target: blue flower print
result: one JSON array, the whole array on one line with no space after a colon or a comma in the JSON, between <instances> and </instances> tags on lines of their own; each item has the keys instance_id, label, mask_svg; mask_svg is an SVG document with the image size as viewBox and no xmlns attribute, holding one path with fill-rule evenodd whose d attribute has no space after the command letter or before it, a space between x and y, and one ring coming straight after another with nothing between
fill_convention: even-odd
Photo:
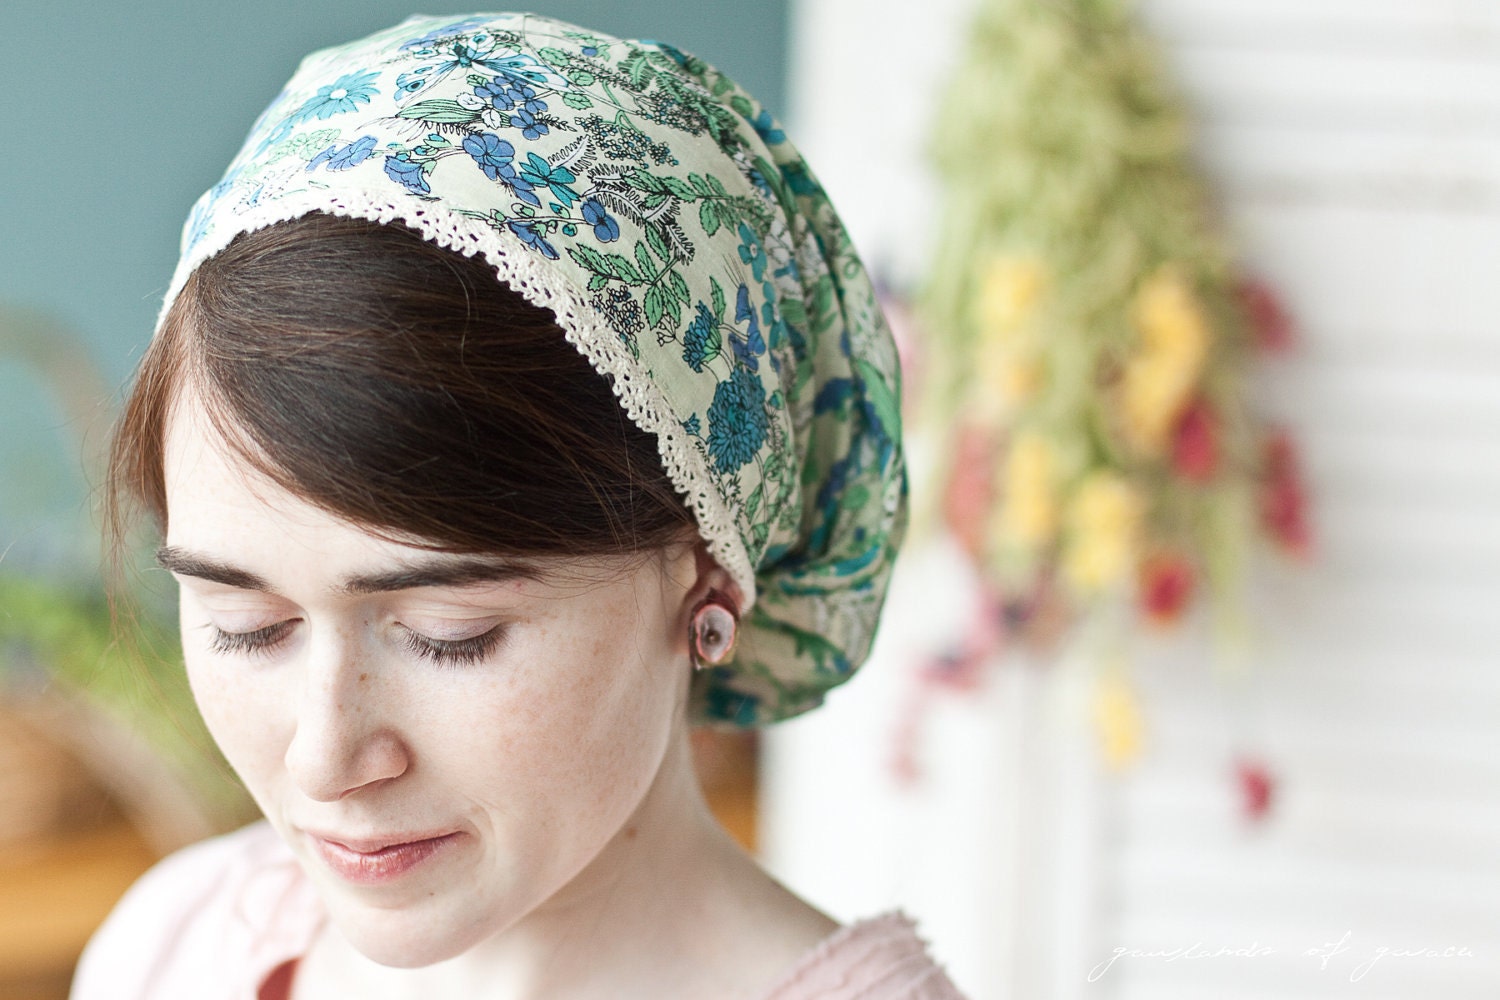
<instances>
[{"instance_id":1,"label":"blue flower print","mask_svg":"<svg viewBox=\"0 0 1500 1000\"><path fill-rule=\"evenodd\" d=\"M748 171L747 176L754 187L769 198L775 198L775 193L759 168L753 168Z\"/></svg>"},{"instance_id":2,"label":"blue flower print","mask_svg":"<svg viewBox=\"0 0 1500 1000\"><path fill-rule=\"evenodd\" d=\"M462 144L464 149L491 180L500 180L503 173L508 171L513 177L514 170L511 166L515 151L512 144L491 133L465 136Z\"/></svg>"},{"instance_id":3,"label":"blue flower print","mask_svg":"<svg viewBox=\"0 0 1500 1000\"><path fill-rule=\"evenodd\" d=\"M401 46L401 50L421 49L438 40L466 33L479 26L486 23L484 18L472 17L451 23L429 32L421 37L404 42Z\"/></svg>"},{"instance_id":4,"label":"blue flower print","mask_svg":"<svg viewBox=\"0 0 1500 1000\"><path fill-rule=\"evenodd\" d=\"M586 45L581 48L581 54L587 57L594 57L599 54L599 50L596 46L590 45Z\"/></svg>"},{"instance_id":5,"label":"blue flower print","mask_svg":"<svg viewBox=\"0 0 1500 1000\"><path fill-rule=\"evenodd\" d=\"M688 57L679 49L669 44L652 39L643 39L640 44L647 45L654 45L662 52L670 57L680 66L686 67L688 64Z\"/></svg>"},{"instance_id":6,"label":"blue flower print","mask_svg":"<svg viewBox=\"0 0 1500 1000\"><path fill-rule=\"evenodd\" d=\"M491 133L483 133L465 137L462 146L489 179L500 181L511 189L518 197L538 207L541 203L532 190L532 184L518 175L512 161L515 151L512 144Z\"/></svg>"},{"instance_id":7,"label":"blue flower print","mask_svg":"<svg viewBox=\"0 0 1500 1000\"><path fill-rule=\"evenodd\" d=\"M501 38L492 32L444 31L431 33L402 47L426 62L412 70L400 74L395 82L401 100L408 100L420 92L430 91L453 72L478 68L493 71L499 79L513 83L558 88L566 86L566 81L531 55L519 52L501 52ZM451 27L462 29L462 22Z\"/></svg>"},{"instance_id":8,"label":"blue flower print","mask_svg":"<svg viewBox=\"0 0 1500 1000\"><path fill-rule=\"evenodd\" d=\"M533 88L523 83L498 77L475 85L473 89L475 95L500 111L507 111L519 104L534 116L548 109L547 102L537 98Z\"/></svg>"},{"instance_id":9,"label":"blue flower print","mask_svg":"<svg viewBox=\"0 0 1500 1000\"><path fill-rule=\"evenodd\" d=\"M384 166L386 174L409 191L418 194L431 194L422 163L410 160L408 153L402 152L386 158Z\"/></svg>"},{"instance_id":10,"label":"blue flower print","mask_svg":"<svg viewBox=\"0 0 1500 1000\"><path fill-rule=\"evenodd\" d=\"M326 163L329 170L338 171L350 169L366 160L374 151L378 140L373 136L364 136L359 139L342 147L332 145L316 156L309 164L307 169L311 171L320 165Z\"/></svg>"},{"instance_id":11,"label":"blue flower print","mask_svg":"<svg viewBox=\"0 0 1500 1000\"><path fill-rule=\"evenodd\" d=\"M538 121L533 113L525 108L519 108L512 112L510 121L512 126L522 129L523 136L529 140L534 140L550 132L550 127L546 124Z\"/></svg>"},{"instance_id":12,"label":"blue flower print","mask_svg":"<svg viewBox=\"0 0 1500 1000\"><path fill-rule=\"evenodd\" d=\"M532 184L517 174L512 164L506 164L501 170L500 178L512 191L516 196L533 206L540 207L541 202L533 190Z\"/></svg>"},{"instance_id":13,"label":"blue flower print","mask_svg":"<svg viewBox=\"0 0 1500 1000\"><path fill-rule=\"evenodd\" d=\"M546 188L550 190L554 198L564 206L569 207L580 200L580 196L566 185L573 183L576 179L575 175L565 167L553 167L542 157L534 153L528 153L527 162L521 169L519 178L533 188Z\"/></svg>"},{"instance_id":14,"label":"blue flower print","mask_svg":"<svg viewBox=\"0 0 1500 1000\"><path fill-rule=\"evenodd\" d=\"M329 161L329 170L342 170L349 169L361 163L373 153L377 144L377 139L373 136L364 136L359 139L334 152Z\"/></svg>"},{"instance_id":15,"label":"blue flower print","mask_svg":"<svg viewBox=\"0 0 1500 1000\"><path fill-rule=\"evenodd\" d=\"M758 371L758 358L765 353L766 347L755 312L749 301L748 285L740 284L737 298L735 318L737 322L748 321L748 328L743 338L736 336L731 339L731 345L739 362L752 371Z\"/></svg>"},{"instance_id":16,"label":"blue flower print","mask_svg":"<svg viewBox=\"0 0 1500 1000\"><path fill-rule=\"evenodd\" d=\"M532 115L538 115L549 107L545 101L537 98L533 88L524 84L512 83L509 91L511 102Z\"/></svg>"},{"instance_id":17,"label":"blue flower print","mask_svg":"<svg viewBox=\"0 0 1500 1000\"><path fill-rule=\"evenodd\" d=\"M690 435L696 437L701 434L700 421L699 417L697 413L693 413L687 420L683 421L682 425L685 432Z\"/></svg>"},{"instance_id":18,"label":"blue flower print","mask_svg":"<svg viewBox=\"0 0 1500 1000\"><path fill-rule=\"evenodd\" d=\"M529 90L533 86L555 89L567 87L567 81L552 69L529 54L517 52L501 57L492 56L482 60L479 64L497 73L499 78L510 80L513 86ZM523 93L523 99L531 99L533 93Z\"/></svg>"},{"instance_id":19,"label":"blue flower print","mask_svg":"<svg viewBox=\"0 0 1500 1000\"><path fill-rule=\"evenodd\" d=\"M556 249L537 231L535 222L523 219L509 219L507 224L511 231L517 235L527 246L539 252L548 259L553 260L559 259L559 255Z\"/></svg>"},{"instance_id":20,"label":"blue flower print","mask_svg":"<svg viewBox=\"0 0 1500 1000\"><path fill-rule=\"evenodd\" d=\"M497 77L474 86L473 91L476 96L488 102L496 109L502 111L508 111L515 103L511 86L508 82Z\"/></svg>"},{"instance_id":21,"label":"blue flower print","mask_svg":"<svg viewBox=\"0 0 1500 1000\"><path fill-rule=\"evenodd\" d=\"M707 414L709 427L708 447L719 472L729 474L752 460L765 441L768 425L762 386L756 375L742 367L733 373L730 380L718 384Z\"/></svg>"},{"instance_id":22,"label":"blue flower print","mask_svg":"<svg viewBox=\"0 0 1500 1000\"><path fill-rule=\"evenodd\" d=\"M367 104L378 92L373 84L379 75L377 70L342 75L331 84L320 88L315 95L307 100L291 117L294 121L304 121L312 119L325 120L335 115L355 110L361 104Z\"/></svg>"},{"instance_id":23,"label":"blue flower print","mask_svg":"<svg viewBox=\"0 0 1500 1000\"><path fill-rule=\"evenodd\" d=\"M759 115L750 123L767 145L776 145L786 141L785 132L777 128L770 112L763 109Z\"/></svg>"},{"instance_id":24,"label":"blue flower print","mask_svg":"<svg viewBox=\"0 0 1500 1000\"><path fill-rule=\"evenodd\" d=\"M762 318L770 348L773 352L788 342L791 337L791 328L785 318L778 313L771 302L767 301L763 307ZM771 353L769 357L773 368L779 373L781 363L777 353Z\"/></svg>"},{"instance_id":25,"label":"blue flower print","mask_svg":"<svg viewBox=\"0 0 1500 1000\"><path fill-rule=\"evenodd\" d=\"M744 727L753 726L761 716L761 699L755 695L738 689L720 681L733 676L733 671L726 667L711 668L715 675L704 693L704 713L708 718Z\"/></svg>"},{"instance_id":26,"label":"blue flower print","mask_svg":"<svg viewBox=\"0 0 1500 1000\"><path fill-rule=\"evenodd\" d=\"M684 345L683 360L696 372L701 372L705 363L717 356L719 349L719 340L717 336L718 322L716 317L705 302L699 301L696 307L696 316L685 333L683 340Z\"/></svg>"},{"instance_id":27,"label":"blue flower print","mask_svg":"<svg viewBox=\"0 0 1500 1000\"><path fill-rule=\"evenodd\" d=\"M740 222L739 231L741 242L738 252L742 261L752 267L753 274L756 281L762 281L768 261L766 253L762 245L748 225Z\"/></svg>"},{"instance_id":28,"label":"blue flower print","mask_svg":"<svg viewBox=\"0 0 1500 1000\"><path fill-rule=\"evenodd\" d=\"M585 222L593 227L596 238L601 242L615 242L620 237L620 229L617 221L609 215L602 204L596 199L591 198L584 202L581 208L582 215Z\"/></svg>"}]
</instances>

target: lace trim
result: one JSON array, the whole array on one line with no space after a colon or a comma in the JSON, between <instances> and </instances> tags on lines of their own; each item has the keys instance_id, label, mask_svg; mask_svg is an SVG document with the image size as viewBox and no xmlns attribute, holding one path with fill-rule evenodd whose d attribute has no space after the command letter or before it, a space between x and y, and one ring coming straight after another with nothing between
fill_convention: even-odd
<instances>
[{"instance_id":1,"label":"lace trim","mask_svg":"<svg viewBox=\"0 0 1500 1000\"><path fill-rule=\"evenodd\" d=\"M344 199L323 190L310 198L297 191L234 214L234 226L211 232L180 260L162 308L163 316L196 266L223 249L236 236L318 211L380 223L400 222L416 230L428 241L469 257L478 252L495 270L498 277L534 305L553 311L567 338L600 373L610 378L614 392L631 421L656 437L665 472L687 504L711 553L744 593L743 610L748 610L756 600L755 573L734 518L716 487L700 453L694 448L658 386L576 288L527 252L511 253L498 233L438 209L399 205L380 199Z\"/></svg>"}]
</instances>

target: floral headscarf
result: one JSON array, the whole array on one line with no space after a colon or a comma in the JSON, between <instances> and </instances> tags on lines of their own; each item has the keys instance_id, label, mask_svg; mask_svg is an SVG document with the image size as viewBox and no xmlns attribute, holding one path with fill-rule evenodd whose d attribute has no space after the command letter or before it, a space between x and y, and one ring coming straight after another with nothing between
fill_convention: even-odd
<instances>
[{"instance_id":1,"label":"floral headscarf","mask_svg":"<svg viewBox=\"0 0 1500 1000\"><path fill-rule=\"evenodd\" d=\"M169 305L192 270L239 234L315 211L410 226L435 244L486 259L502 280L534 304L552 310L569 340L607 377L630 419L657 438L664 467L694 516L712 554L745 593L747 611L735 660L697 676L693 705L697 718L753 726L812 708L867 657L905 517L905 473L900 443L898 359L868 278L824 192L770 113L716 69L663 43L615 39L529 13L417 18L357 42L312 54L259 120L223 180L200 199L188 221Z\"/></svg>"}]
</instances>

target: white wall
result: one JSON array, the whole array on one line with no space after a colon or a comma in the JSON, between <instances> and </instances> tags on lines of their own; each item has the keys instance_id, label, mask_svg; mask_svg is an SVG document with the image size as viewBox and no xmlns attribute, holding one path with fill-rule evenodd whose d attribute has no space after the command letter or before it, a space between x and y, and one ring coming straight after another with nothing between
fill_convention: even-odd
<instances>
[{"instance_id":1,"label":"white wall","mask_svg":"<svg viewBox=\"0 0 1500 1000\"><path fill-rule=\"evenodd\" d=\"M1265 413L1291 426L1303 446L1316 504L1318 564L1303 573L1263 565L1255 582L1261 633L1248 685L1215 684L1195 630L1136 651L1150 740L1144 760L1124 779L1101 775L1090 747L1080 664L1000 664L983 692L940 699L930 710L920 751L930 770L916 789L899 788L887 764L921 651L962 616L962 568L940 549L914 550L901 567L876 660L823 710L770 734L765 833L772 866L795 887L845 920L899 904L915 914L973 1000L1069 998L1486 998L1500 996L1500 328L1500 5L1488 0L1148 0L1143 8L1199 117L1200 155L1247 260L1279 288L1304 328L1300 353L1265 370L1259 384ZM970 5L954 0L899 4L893 0L802 0L795 14L792 131L844 213L867 258L906 281L920 275L931 215L921 127ZM1271 822L1252 830L1238 819L1227 769L1232 751L1245 744L1264 750L1282 778ZM1091 983L1088 972L1118 948L1180 950L1200 942L1203 950L1271 948L1251 956L1122 958ZM1380 950L1467 949L1447 959ZM1303 953L1342 940L1327 960Z\"/></svg>"}]
</instances>

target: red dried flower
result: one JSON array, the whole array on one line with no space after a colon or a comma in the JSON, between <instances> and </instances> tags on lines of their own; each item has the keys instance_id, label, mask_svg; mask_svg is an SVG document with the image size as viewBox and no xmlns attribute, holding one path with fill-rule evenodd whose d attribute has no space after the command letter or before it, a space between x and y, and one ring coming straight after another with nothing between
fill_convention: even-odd
<instances>
[{"instance_id":1,"label":"red dried flower","mask_svg":"<svg viewBox=\"0 0 1500 1000\"><path fill-rule=\"evenodd\" d=\"M1191 564L1178 553L1162 553L1149 558L1143 563L1140 575L1140 596L1142 609L1151 622L1161 625L1168 625L1179 619L1193 595L1194 575Z\"/></svg>"},{"instance_id":2,"label":"red dried flower","mask_svg":"<svg viewBox=\"0 0 1500 1000\"><path fill-rule=\"evenodd\" d=\"M1268 816L1275 792L1275 780L1266 767L1258 761L1247 758L1236 760L1235 771L1241 795L1242 812L1248 821L1261 822Z\"/></svg>"},{"instance_id":3,"label":"red dried flower","mask_svg":"<svg viewBox=\"0 0 1500 1000\"><path fill-rule=\"evenodd\" d=\"M1261 520L1265 529L1285 551L1300 558L1308 556L1311 545L1311 535L1307 519L1307 506L1298 459L1289 435L1284 431L1276 431L1266 440L1263 456L1263 478L1260 505Z\"/></svg>"},{"instance_id":4,"label":"red dried flower","mask_svg":"<svg viewBox=\"0 0 1500 1000\"><path fill-rule=\"evenodd\" d=\"M1237 293L1248 318L1256 344L1261 349L1272 353L1290 350L1295 340L1295 331L1291 318L1278 297L1267 283L1251 278L1245 278L1238 284Z\"/></svg>"},{"instance_id":5,"label":"red dried flower","mask_svg":"<svg viewBox=\"0 0 1500 1000\"><path fill-rule=\"evenodd\" d=\"M994 497L996 449L992 435L973 423L960 429L956 439L952 466L943 500L943 514L954 535L966 552L978 561L984 557L985 531Z\"/></svg>"},{"instance_id":6,"label":"red dried flower","mask_svg":"<svg viewBox=\"0 0 1500 1000\"><path fill-rule=\"evenodd\" d=\"M1173 467L1181 476L1195 483L1204 483L1211 479L1217 470L1219 458L1217 416L1206 399L1198 397L1187 407L1179 421L1173 441Z\"/></svg>"}]
</instances>

